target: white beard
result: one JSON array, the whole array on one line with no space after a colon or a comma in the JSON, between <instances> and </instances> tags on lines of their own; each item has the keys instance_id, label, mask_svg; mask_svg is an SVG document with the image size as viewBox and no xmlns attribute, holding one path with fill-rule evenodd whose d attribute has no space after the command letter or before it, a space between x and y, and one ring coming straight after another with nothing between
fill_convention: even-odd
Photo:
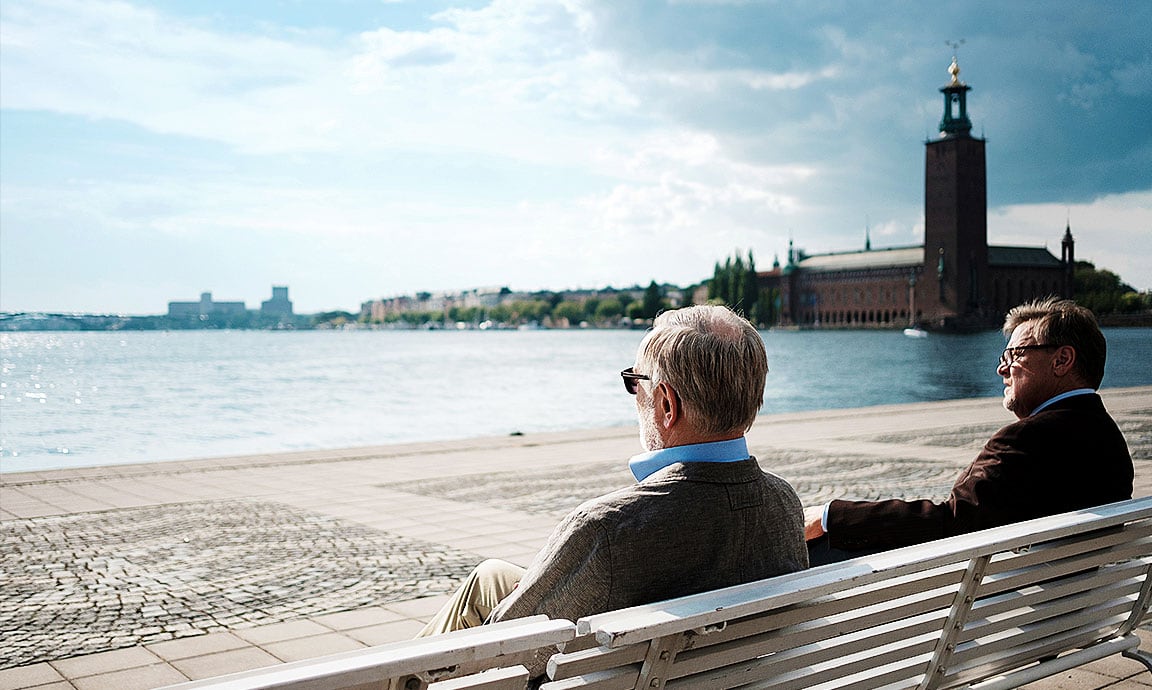
<instances>
[{"instance_id":1,"label":"white beard","mask_svg":"<svg viewBox=\"0 0 1152 690\"><path fill-rule=\"evenodd\" d=\"M657 424L654 418L654 404L649 398L650 405L642 405L638 406L639 429L640 440L642 448L646 451L660 450L664 448L664 444L662 439L658 432Z\"/></svg>"}]
</instances>

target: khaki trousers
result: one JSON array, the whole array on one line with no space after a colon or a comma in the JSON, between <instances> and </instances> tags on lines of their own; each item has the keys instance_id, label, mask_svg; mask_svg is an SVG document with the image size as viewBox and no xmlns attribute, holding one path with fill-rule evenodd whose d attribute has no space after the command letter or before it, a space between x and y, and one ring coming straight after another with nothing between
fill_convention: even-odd
<instances>
[{"instance_id":1,"label":"khaki trousers","mask_svg":"<svg viewBox=\"0 0 1152 690\"><path fill-rule=\"evenodd\" d=\"M453 596L416 637L424 637L478 626L482 624L496 605L513 591L525 573L525 569L505 561L490 559L479 564L469 575Z\"/></svg>"}]
</instances>

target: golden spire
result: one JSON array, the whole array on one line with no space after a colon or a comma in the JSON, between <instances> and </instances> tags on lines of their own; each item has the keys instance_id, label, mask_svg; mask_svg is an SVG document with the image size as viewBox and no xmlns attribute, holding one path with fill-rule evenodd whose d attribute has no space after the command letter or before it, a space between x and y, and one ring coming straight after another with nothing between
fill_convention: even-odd
<instances>
[{"instance_id":1,"label":"golden spire","mask_svg":"<svg viewBox=\"0 0 1152 690\"><path fill-rule=\"evenodd\" d=\"M953 77L949 85L952 86L956 86L961 85L959 78L960 69L955 56L954 56L951 64L948 70L949 74Z\"/></svg>"},{"instance_id":2,"label":"golden spire","mask_svg":"<svg viewBox=\"0 0 1152 690\"><path fill-rule=\"evenodd\" d=\"M960 45L964 44L964 38L957 41L946 41L946 45L949 45L953 50L952 62L948 69L948 71L952 78L949 86L959 86L963 84L959 79L960 68L959 68L956 54Z\"/></svg>"}]
</instances>

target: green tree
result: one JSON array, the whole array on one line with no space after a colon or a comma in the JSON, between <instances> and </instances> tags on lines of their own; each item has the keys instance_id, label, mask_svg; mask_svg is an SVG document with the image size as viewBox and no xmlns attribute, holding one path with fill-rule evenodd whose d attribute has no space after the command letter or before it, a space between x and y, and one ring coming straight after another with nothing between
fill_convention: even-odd
<instances>
[{"instance_id":1,"label":"green tree","mask_svg":"<svg viewBox=\"0 0 1152 690\"><path fill-rule=\"evenodd\" d=\"M617 320L624 314L623 306L619 299L613 298L608 298L600 301L595 312L595 318L598 323L604 323Z\"/></svg>"},{"instance_id":2,"label":"green tree","mask_svg":"<svg viewBox=\"0 0 1152 690\"><path fill-rule=\"evenodd\" d=\"M723 266L716 262L713 277L709 284L709 301L724 304L750 317L757 312L756 306L760 296L759 285L753 253L749 251L747 257L747 264L739 253L726 259Z\"/></svg>"},{"instance_id":3,"label":"green tree","mask_svg":"<svg viewBox=\"0 0 1152 690\"><path fill-rule=\"evenodd\" d=\"M662 309L666 307L666 302L663 300L662 291L653 279L646 289L644 295L641 305L639 318L648 319L653 319Z\"/></svg>"},{"instance_id":4,"label":"green tree","mask_svg":"<svg viewBox=\"0 0 1152 690\"><path fill-rule=\"evenodd\" d=\"M350 313L345 311L331 311L313 315L310 320L313 327L324 327L337 328L342 326L347 323L356 321L356 317Z\"/></svg>"},{"instance_id":5,"label":"green tree","mask_svg":"<svg viewBox=\"0 0 1152 690\"><path fill-rule=\"evenodd\" d=\"M487 311L487 318L492 321L498 323L508 323L511 317L511 310L508 305L501 304L489 308Z\"/></svg>"},{"instance_id":6,"label":"green tree","mask_svg":"<svg viewBox=\"0 0 1152 690\"><path fill-rule=\"evenodd\" d=\"M743 282L741 294L743 299L746 303L744 310L746 314L751 315L755 312L759 301L760 291L753 253L749 250L747 258L747 264L745 272L743 276Z\"/></svg>"},{"instance_id":7,"label":"green tree","mask_svg":"<svg viewBox=\"0 0 1152 690\"><path fill-rule=\"evenodd\" d=\"M1090 262L1077 261L1074 272L1074 292L1076 302L1098 314L1129 313L1140 311L1144 308L1143 300L1133 287L1122 282L1118 275L1106 269L1098 269Z\"/></svg>"},{"instance_id":8,"label":"green tree","mask_svg":"<svg viewBox=\"0 0 1152 690\"><path fill-rule=\"evenodd\" d=\"M724 300L721 294L722 288L721 288L724 272L719 262L714 262L714 269L713 278L708 283L708 298L710 301L715 300Z\"/></svg>"},{"instance_id":9,"label":"green tree","mask_svg":"<svg viewBox=\"0 0 1152 690\"><path fill-rule=\"evenodd\" d=\"M765 288L760 290L758 298L755 304L753 312L749 314L749 317L756 326L770 326L776 323L778 319L778 304L780 297L780 290L776 288Z\"/></svg>"},{"instance_id":10,"label":"green tree","mask_svg":"<svg viewBox=\"0 0 1152 690\"><path fill-rule=\"evenodd\" d=\"M558 303L552 310L552 315L554 319L566 319L571 326L578 326L581 321L585 318L585 306L577 301L566 300Z\"/></svg>"},{"instance_id":11,"label":"green tree","mask_svg":"<svg viewBox=\"0 0 1152 690\"><path fill-rule=\"evenodd\" d=\"M634 301L632 298L630 293L626 292L620 292L617 297L621 306L621 315L625 315L629 313L629 310Z\"/></svg>"}]
</instances>

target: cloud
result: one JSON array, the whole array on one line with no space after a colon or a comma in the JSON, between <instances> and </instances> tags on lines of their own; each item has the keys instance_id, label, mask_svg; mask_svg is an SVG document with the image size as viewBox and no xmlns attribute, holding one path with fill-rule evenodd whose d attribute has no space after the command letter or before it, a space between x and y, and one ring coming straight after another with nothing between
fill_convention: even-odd
<instances>
[{"instance_id":1,"label":"cloud","mask_svg":"<svg viewBox=\"0 0 1152 690\"><path fill-rule=\"evenodd\" d=\"M1076 258L1117 273L1126 282L1139 290L1152 290L1152 268L1147 253L1152 235L1152 190L1102 196L1089 202L1069 205L1053 204L1011 205L989 210L989 243L1001 245L1047 246L1056 256L1060 256L1060 243L1065 225L1070 228L1076 241Z\"/></svg>"},{"instance_id":2,"label":"cloud","mask_svg":"<svg viewBox=\"0 0 1152 690\"><path fill-rule=\"evenodd\" d=\"M732 250L753 248L764 265L793 238L811 252L862 247L866 224L876 245L922 241L923 143L938 123L948 57L942 40L963 33L962 76L975 86L968 104L979 133L987 129L991 237L1031 244L1058 243L1068 206L1081 252L1145 288L1152 257L1111 244L1112 235L1139 246L1129 227L1148 229L1145 196L1152 187L1152 139L1140 125L1149 110L1147 38L1133 28L1148 10L1084 7L1067 2L1037 17L1036 5L915 6L880 2L861 8L799 3L691 2L652 5L626 2L507 0L437 11L419 4L389 6L384 21L366 11L340 26L342 4L328 7L323 25L262 14L260 7L185 8L185 15L113 0L9 0L0 7L0 73L4 86L4 264L6 303L44 283L20 272L10 247L64 246L81 232L117 248L106 260L117 267L165 260L173 251L212 258L212 245L247 253L229 266L250 274L262 299L268 277L291 283L297 304L327 308L383 294L495 284L537 288L658 281L695 283ZM209 277L238 291L244 286L219 270ZM209 278L189 277L193 296Z\"/></svg>"}]
</instances>

